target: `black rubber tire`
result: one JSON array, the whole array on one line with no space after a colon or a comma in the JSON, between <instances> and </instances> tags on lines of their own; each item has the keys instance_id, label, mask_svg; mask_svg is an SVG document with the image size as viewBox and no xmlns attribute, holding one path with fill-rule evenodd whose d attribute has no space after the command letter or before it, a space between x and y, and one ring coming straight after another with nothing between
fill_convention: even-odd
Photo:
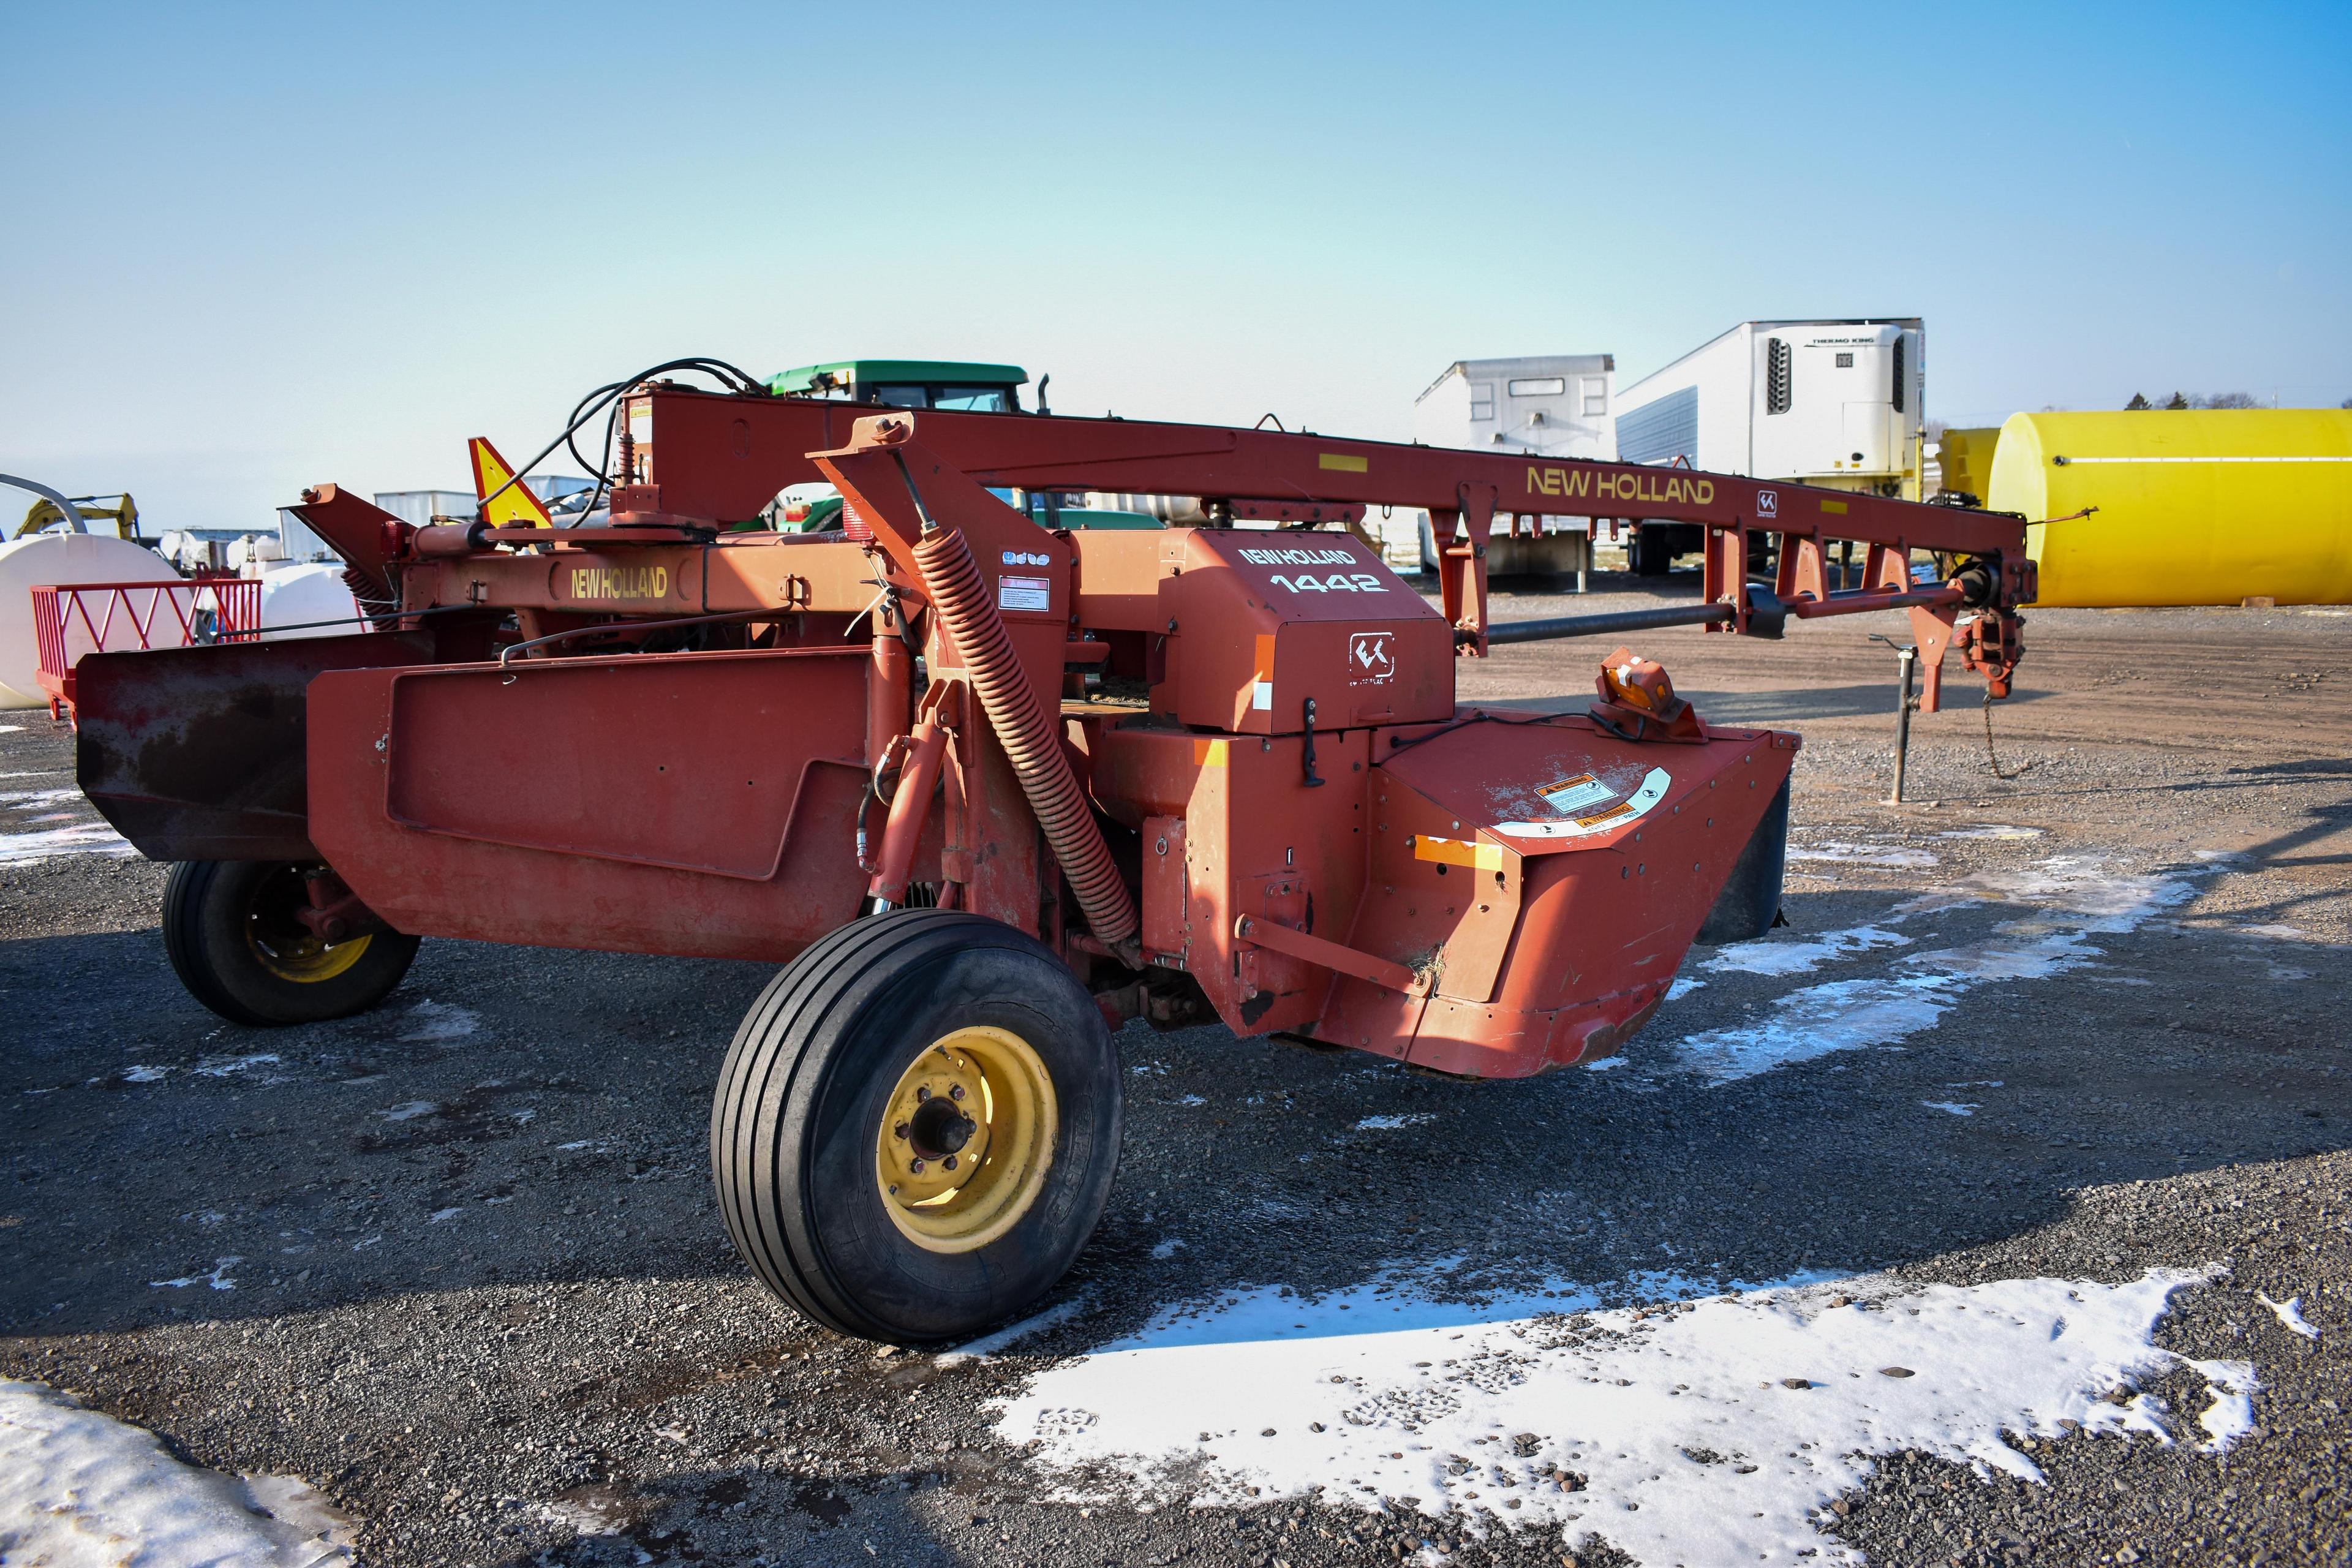
<instances>
[{"instance_id":1,"label":"black rubber tire","mask_svg":"<svg viewBox=\"0 0 2352 1568\"><path fill-rule=\"evenodd\" d=\"M1784 780L1740 856L1695 940L1697 944L1715 945L1756 940L1767 934L1780 920L1783 889L1791 781Z\"/></svg>"},{"instance_id":2,"label":"black rubber tire","mask_svg":"<svg viewBox=\"0 0 2352 1568\"><path fill-rule=\"evenodd\" d=\"M710 1154L719 1204L736 1248L767 1289L813 1320L845 1334L894 1344L930 1344L969 1337L1030 1307L1063 1276L1090 1237L1107 1204L1117 1165L1122 1121L1121 1077L1117 1051L1097 1005L1065 964L1035 940L1001 922L961 911L913 908L851 923L820 941L772 980L738 1030L714 1094ZM942 1254L917 1246L890 1219L875 1173L874 1132L899 1076L927 1045L959 1028L990 1024L1026 1039L1052 1077L1058 1110L1054 1157L1034 1203L1003 1236L974 1250Z\"/></svg>"},{"instance_id":3,"label":"black rubber tire","mask_svg":"<svg viewBox=\"0 0 2352 1568\"><path fill-rule=\"evenodd\" d=\"M268 967L247 936L257 899L294 868L281 863L237 861L175 862L167 876L162 907L163 934L172 965L188 992L208 1009L236 1023L255 1026L283 1026L345 1017L372 1009L398 985L415 959L420 939L387 931L373 931L358 960L341 973L313 980L294 980Z\"/></svg>"}]
</instances>

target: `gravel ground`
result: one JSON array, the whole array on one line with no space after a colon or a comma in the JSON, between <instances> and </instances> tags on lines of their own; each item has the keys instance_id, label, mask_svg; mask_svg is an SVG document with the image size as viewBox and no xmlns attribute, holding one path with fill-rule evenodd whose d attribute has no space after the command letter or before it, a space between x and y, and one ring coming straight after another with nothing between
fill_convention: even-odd
<instances>
[{"instance_id":1,"label":"gravel ground","mask_svg":"<svg viewBox=\"0 0 2352 1568\"><path fill-rule=\"evenodd\" d=\"M1801 627L1779 648L1682 630L1638 639L1711 719L1802 729L1784 945L1891 923L1953 952L2003 952L2056 865L2081 889L2168 889L2135 919L2083 926L2092 956L2062 973L1972 983L1902 1046L1831 1051L1711 1083L1682 1043L1749 1030L1806 988L1884 978L1887 953L1858 947L1778 974L1687 963L1690 981L1612 1071L1471 1086L1208 1029L1127 1032L1129 1135L1110 1212L1044 1324L994 1353L961 1358L883 1352L810 1328L746 1280L710 1197L704 1142L709 1088L735 1022L767 976L759 967L433 942L383 1010L332 1026L252 1032L204 1013L175 984L154 930L160 869L84 843L42 858L0 837L1 1375L41 1381L155 1432L194 1464L307 1478L356 1519L361 1560L372 1563L1554 1563L1627 1562L1606 1540L1294 1497L1236 1509L1079 1503L993 1432L994 1405L1057 1359L1136 1329L1166 1304L1276 1282L1309 1296L1423 1266L1431 1290L1475 1293L1547 1277L1605 1284L1666 1267L1759 1281L1819 1268L1959 1284L2043 1275L2117 1283L2157 1267L2221 1270L2175 1294L2156 1342L2188 1355L2254 1363L2253 1430L2224 1452L2138 1436L2015 1437L2047 1477L2032 1486L1918 1454L1893 1454L1822 1518L1822 1543L1889 1563L2352 1563L2346 1342L2352 1339L2346 957L2352 942L2352 617L2284 610L2035 614L2021 691L1993 716L2006 782L1990 773L1975 685L1954 675L1949 711L1917 721L1908 806L1885 806L1894 658L1852 622ZM0 734L0 834L55 833L89 816L68 799L69 742L36 715ZM1581 702L1597 646L1516 647L1463 672L1466 701ZM1506 597L1503 619L1643 601L1610 579L1591 598ZM2263 1300L2297 1300L2317 1338L2292 1332ZM2156 1380L2141 1391L2193 1411L2196 1390Z\"/></svg>"}]
</instances>

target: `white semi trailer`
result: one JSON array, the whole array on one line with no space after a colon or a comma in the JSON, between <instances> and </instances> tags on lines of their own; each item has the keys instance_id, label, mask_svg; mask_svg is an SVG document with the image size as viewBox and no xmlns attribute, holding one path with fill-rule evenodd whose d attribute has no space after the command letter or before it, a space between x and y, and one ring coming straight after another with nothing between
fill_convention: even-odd
<instances>
[{"instance_id":1,"label":"white semi trailer","mask_svg":"<svg viewBox=\"0 0 2352 1568\"><path fill-rule=\"evenodd\" d=\"M1610 440L1615 368L1612 354L1588 353L1456 361L1416 398L1412 436L1419 444L1491 452L1500 450L1555 458L1606 459L1614 455ZM1490 538L1486 563L1490 576L1575 577L1577 591L1584 592L1592 563L1591 520L1580 515L1526 515L1499 520ZM1393 564L1434 568L1436 544L1425 512L1388 519L1381 533L1384 552Z\"/></svg>"},{"instance_id":2,"label":"white semi trailer","mask_svg":"<svg viewBox=\"0 0 2352 1568\"><path fill-rule=\"evenodd\" d=\"M1621 392L1615 416L1615 454L1620 461L1662 464L1917 499L1923 498L1924 322L1919 317L1848 320L1757 321L1741 323ZM1676 555L1700 548L1699 530L1685 524L1641 524L1638 519L1631 562L1637 574L1661 574Z\"/></svg>"}]
</instances>

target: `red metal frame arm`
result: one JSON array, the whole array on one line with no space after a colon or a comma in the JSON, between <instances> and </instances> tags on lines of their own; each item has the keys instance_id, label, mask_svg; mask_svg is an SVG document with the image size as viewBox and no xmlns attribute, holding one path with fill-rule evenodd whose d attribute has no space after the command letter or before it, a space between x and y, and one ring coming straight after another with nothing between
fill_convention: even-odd
<instances>
[{"instance_id":1,"label":"red metal frame arm","mask_svg":"<svg viewBox=\"0 0 2352 1568\"><path fill-rule=\"evenodd\" d=\"M1463 508L1466 487L1489 489L1494 511L1646 519L1794 532L1975 555L2023 556L2024 523L2005 516L1791 484L1638 465L1498 454L1278 432L1113 419L929 410L921 417L925 440L942 458L987 485L1402 506L1439 511ZM852 421L877 412L871 405L788 397L745 397L673 389L649 393L654 475L664 513L725 522L749 521L785 486L822 478L808 453L847 446Z\"/></svg>"}]
</instances>

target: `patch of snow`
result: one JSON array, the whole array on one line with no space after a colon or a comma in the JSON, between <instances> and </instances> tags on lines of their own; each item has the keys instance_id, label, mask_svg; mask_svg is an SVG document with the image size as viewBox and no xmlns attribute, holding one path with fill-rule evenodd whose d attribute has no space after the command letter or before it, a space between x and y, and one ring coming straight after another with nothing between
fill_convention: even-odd
<instances>
[{"instance_id":1,"label":"patch of snow","mask_svg":"<svg viewBox=\"0 0 2352 1568\"><path fill-rule=\"evenodd\" d=\"M593 1140L581 1140L554 1146L558 1152L574 1152L590 1148Z\"/></svg>"},{"instance_id":2,"label":"patch of snow","mask_svg":"<svg viewBox=\"0 0 2352 1568\"><path fill-rule=\"evenodd\" d=\"M1091 1309L1095 1301L1092 1289L1085 1289L1045 1310L933 1356L935 1364L942 1367L998 1353L1016 1342L1068 1321Z\"/></svg>"},{"instance_id":3,"label":"patch of snow","mask_svg":"<svg viewBox=\"0 0 2352 1568\"><path fill-rule=\"evenodd\" d=\"M2281 923L2269 923L2238 928L2239 934L2266 937L2287 940L2305 939L2309 933L2305 929Z\"/></svg>"},{"instance_id":4,"label":"patch of snow","mask_svg":"<svg viewBox=\"0 0 2352 1568\"><path fill-rule=\"evenodd\" d=\"M1964 828L1940 831L1938 838L1952 839L2029 840L2043 837L2043 830L2036 827L1999 825L1984 825Z\"/></svg>"},{"instance_id":5,"label":"patch of snow","mask_svg":"<svg viewBox=\"0 0 2352 1568\"><path fill-rule=\"evenodd\" d=\"M1407 1114L1381 1114L1365 1117L1355 1124L1356 1131L1395 1130L1436 1120L1435 1113L1411 1113Z\"/></svg>"},{"instance_id":6,"label":"patch of snow","mask_svg":"<svg viewBox=\"0 0 2352 1568\"><path fill-rule=\"evenodd\" d=\"M76 855L98 855L120 858L136 858L139 852L108 825L101 821L76 823L61 827L47 827L17 833L0 833L0 866L30 866Z\"/></svg>"},{"instance_id":7,"label":"patch of snow","mask_svg":"<svg viewBox=\"0 0 2352 1568\"><path fill-rule=\"evenodd\" d=\"M2199 1419L2209 1438L2200 1447L2209 1452L2221 1451L2254 1429L2251 1395L2260 1388L2250 1363L2236 1361L2202 1361L2181 1357L2181 1363L2196 1371L2209 1384L2210 1404Z\"/></svg>"},{"instance_id":8,"label":"patch of snow","mask_svg":"<svg viewBox=\"0 0 2352 1568\"><path fill-rule=\"evenodd\" d=\"M1912 869L1930 868L1937 864L1937 858L1926 849L1895 845L1828 841L1816 847L1791 847L1785 852L1788 861L1813 860L1843 862L1895 868Z\"/></svg>"},{"instance_id":9,"label":"patch of snow","mask_svg":"<svg viewBox=\"0 0 2352 1568\"><path fill-rule=\"evenodd\" d=\"M2051 977L2086 965L2101 955L2088 937L2129 931L2158 912L2193 898L2195 889L2184 881L2150 875L2112 873L2095 857L2056 857L2018 872L1979 873L1953 884L1948 894L2030 905L2030 917L2003 923L1993 938L1970 946L1904 954L1896 960L1903 973L1818 984L1778 997L1763 1023L1704 1031L1675 1042L1666 1070L1699 1073L1716 1087L1839 1051L1888 1046L1931 1027L1963 994L1983 984ZM1908 904L1890 918L1907 918Z\"/></svg>"},{"instance_id":10,"label":"patch of snow","mask_svg":"<svg viewBox=\"0 0 2352 1568\"><path fill-rule=\"evenodd\" d=\"M413 1100L392 1107L377 1113L382 1119L396 1122L404 1121L434 1114L441 1108L432 1101Z\"/></svg>"},{"instance_id":11,"label":"patch of snow","mask_svg":"<svg viewBox=\"0 0 2352 1568\"><path fill-rule=\"evenodd\" d=\"M1877 926L1867 925L1826 932L1809 940L1773 941L1769 938L1723 946L1704 966L1712 971L1727 971L1775 976L1810 972L1824 962L1875 949L1908 945L1912 939Z\"/></svg>"},{"instance_id":12,"label":"patch of snow","mask_svg":"<svg viewBox=\"0 0 2352 1568\"><path fill-rule=\"evenodd\" d=\"M1952 1003L1952 983L1938 975L1912 975L1889 978L1858 978L1811 985L1774 1000L1774 1016L1759 1025L1715 1029L1684 1037L1673 1047L1672 1069L1698 1073L1717 1087L1841 1051L1885 1045L1932 1027Z\"/></svg>"},{"instance_id":13,"label":"patch of snow","mask_svg":"<svg viewBox=\"0 0 2352 1568\"><path fill-rule=\"evenodd\" d=\"M533 1511L545 1521L572 1531L577 1538L617 1535L633 1522L631 1512L615 1499L592 1493L547 1500L533 1505Z\"/></svg>"},{"instance_id":14,"label":"patch of snow","mask_svg":"<svg viewBox=\"0 0 2352 1568\"><path fill-rule=\"evenodd\" d=\"M1971 1117L1975 1110L1982 1108L1980 1103L1947 1102L1922 1101L1922 1107L1962 1117Z\"/></svg>"},{"instance_id":15,"label":"patch of snow","mask_svg":"<svg viewBox=\"0 0 2352 1568\"><path fill-rule=\"evenodd\" d=\"M8 1563L57 1564L58 1568L135 1564L142 1568L320 1568L352 1563L351 1521L299 1478L262 1475L240 1479L180 1463L151 1432L110 1418L38 1384L0 1379L0 1541Z\"/></svg>"},{"instance_id":16,"label":"patch of snow","mask_svg":"<svg viewBox=\"0 0 2352 1568\"><path fill-rule=\"evenodd\" d=\"M0 803L18 812L26 812L80 799L81 792L74 787L45 790L0 791Z\"/></svg>"},{"instance_id":17,"label":"patch of snow","mask_svg":"<svg viewBox=\"0 0 2352 1568\"><path fill-rule=\"evenodd\" d=\"M121 1075L125 1081L138 1083L159 1081L167 1077L171 1069L165 1066L134 1065L124 1069Z\"/></svg>"},{"instance_id":18,"label":"patch of snow","mask_svg":"<svg viewBox=\"0 0 2352 1568\"><path fill-rule=\"evenodd\" d=\"M1670 1002L1678 1000L1705 986L1707 982L1691 977L1678 977L1671 984L1665 1000Z\"/></svg>"},{"instance_id":19,"label":"patch of snow","mask_svg":"<svg viewBox=\"0 0 2352 1568\"><path fill-rule=\"evenodd\" d=\"M404 1016L406 1027L400 1037L401 1043L431 1043L469 1037L477 1031L480 1021L478 1014L465 1008L427 1000L409 1008Z\"/></svg>"},{"instance_id":20,"label":"patch of snow","mask_svg":"<svg viewBox=\"0 0 2352 1568\"><path fill-rule=\"evenodd\" d=\"M1185 1248L1189 1245L1180 1238L1171 1237L1160 1241L1152 1247L1150 1256L1156 1260L1166 1260L1172 1258L1178 1250Z\"/></svg>"},{"instance_id":21,"label":"patch of snow","mask_svg":"<svg viewBox=\"0 0 2352 1568\"><path fill-rule=\"evenodd\" d=\"M2047 858L2021 871L1983 871L1955 882L1951 893L2032 905L2073 917L2077 930L2109 934L2132 931L2156 913L2190 900L2197 890L2187 882L2157 875L2110 872L2104 858L2095 854Z\"/></svg>"},{"instance_id":22,"label":"patch of snow","mask_svg":"<svg viewBox=\"0 0 2352 1568\"><path fill-rule=\"evenodd\" d=\"M2292 1297L2283 1302L2272 1300L2264 1292L2255 1291L2254 1299L2270 1310L2285 1329L2315 1342L2320 1336L2320 1331L2305 1318L2299 1309L2299 1297Z\"/></svg>"},{"instance_id":23,"label":"patch of snow","mask_svg":"<svg viewBox=\"0 0 2352 1568\"><path fill-rule=\"evenodd\" d=\"M1880 1454L1916 1450L2038 1483L2042 1472L2003 1434L2059 1435L2062 1419L2092 1433L2138 1433L2170 1443L2160 1410L2104 1399L2117 1385L2186 1364L2216 1391L2202 1423L2214 1447L2245 1435L2255 1380L2245 1364L2189 1362L2151 1341L2172 1292L2215 1272L2156 1271L2120 1286L2042 1278L1914 1289L1881 1276L1727 1289L1673 1277L1637 1277L1604 1292L1570 1283L1476 1304L1437 1300L1406 1287L1404 1271L1312 1300L1260 1287L1163 1310L1136 1333L1046 1370L1000 1406L995 1433L1012 1445L1036 1443L1035 1459L1071 1501L1233 1506L1314 1495L1328 1505L1466 1515L1465 1527L1555 1530L1571 1545L1598 1533L1644 1563L1724 1563L1817 1552L1827 1562L1861 1560L1814 1529L1815 1512L1864 1480ZM1554 1470L1581 1474L1584 1489L1561 1490Z\"/></svg>"},{"instance_id":24,"label":"patch of snow","mask_svg":"<svg viewBox=\"0 0 2352 1568\"><path fill-rule=\"evenodd\" d=\"M169 1279L151 1281L151 1288L185 1289L200 1283L207 1284L215 1290L234 1290L236 1281L227 1276L227 1271L243 1261L242 1257L231 1256L217 1258L214 1268L207 1273L194 1274Z\"/></svg>"},{"instance_id":25,"label":"patch of snow","mask_svg":"<svg viewBox=\"0 0 2352 1568\"><path fill-rule=\"evenodd\" d=\"M217 1057L203 1058L193 1070L200 1076L224 1078L247 1071L257 1067L280 1064L281 1058L277 1053L255 1053L238 1057Z\"/></svg>"},{"instance_id":26,"label":"patch of snow","mask_svg":"<svg viewBox=\"0 0 2352 1568\"><path fill-rule=\"evenodd\" d=\"M436 1211L427 1216L428 1223L440 1223L455 1217L463 1212L462 1205L446 1207Z\"/></svg>"},{"instance_id":27,"label":"patch of snow","mask_svg":"<svg viewBox=\"0 0 2352 1568\"><path fill-rule=\"evenodd\" d=\"M1187 1093L1178 1098L1172 1104L1186 1107L1196 1107L1204 1105L1208 1102L1203 1097L1194 1093Z\"/></svg>"},{"instance_id":28,"label":"patch of snow","mask_svg":"<svg viewBox=\"0 0 2352 1568\"><path fill-rule=\"evenodd\" d=\"M1626 1058L1620 1055L1613 1055L1590 1063L1587 1069L1596 1071L1609 1069L1623 1066Z\"/></svg>"}]
</instances>

